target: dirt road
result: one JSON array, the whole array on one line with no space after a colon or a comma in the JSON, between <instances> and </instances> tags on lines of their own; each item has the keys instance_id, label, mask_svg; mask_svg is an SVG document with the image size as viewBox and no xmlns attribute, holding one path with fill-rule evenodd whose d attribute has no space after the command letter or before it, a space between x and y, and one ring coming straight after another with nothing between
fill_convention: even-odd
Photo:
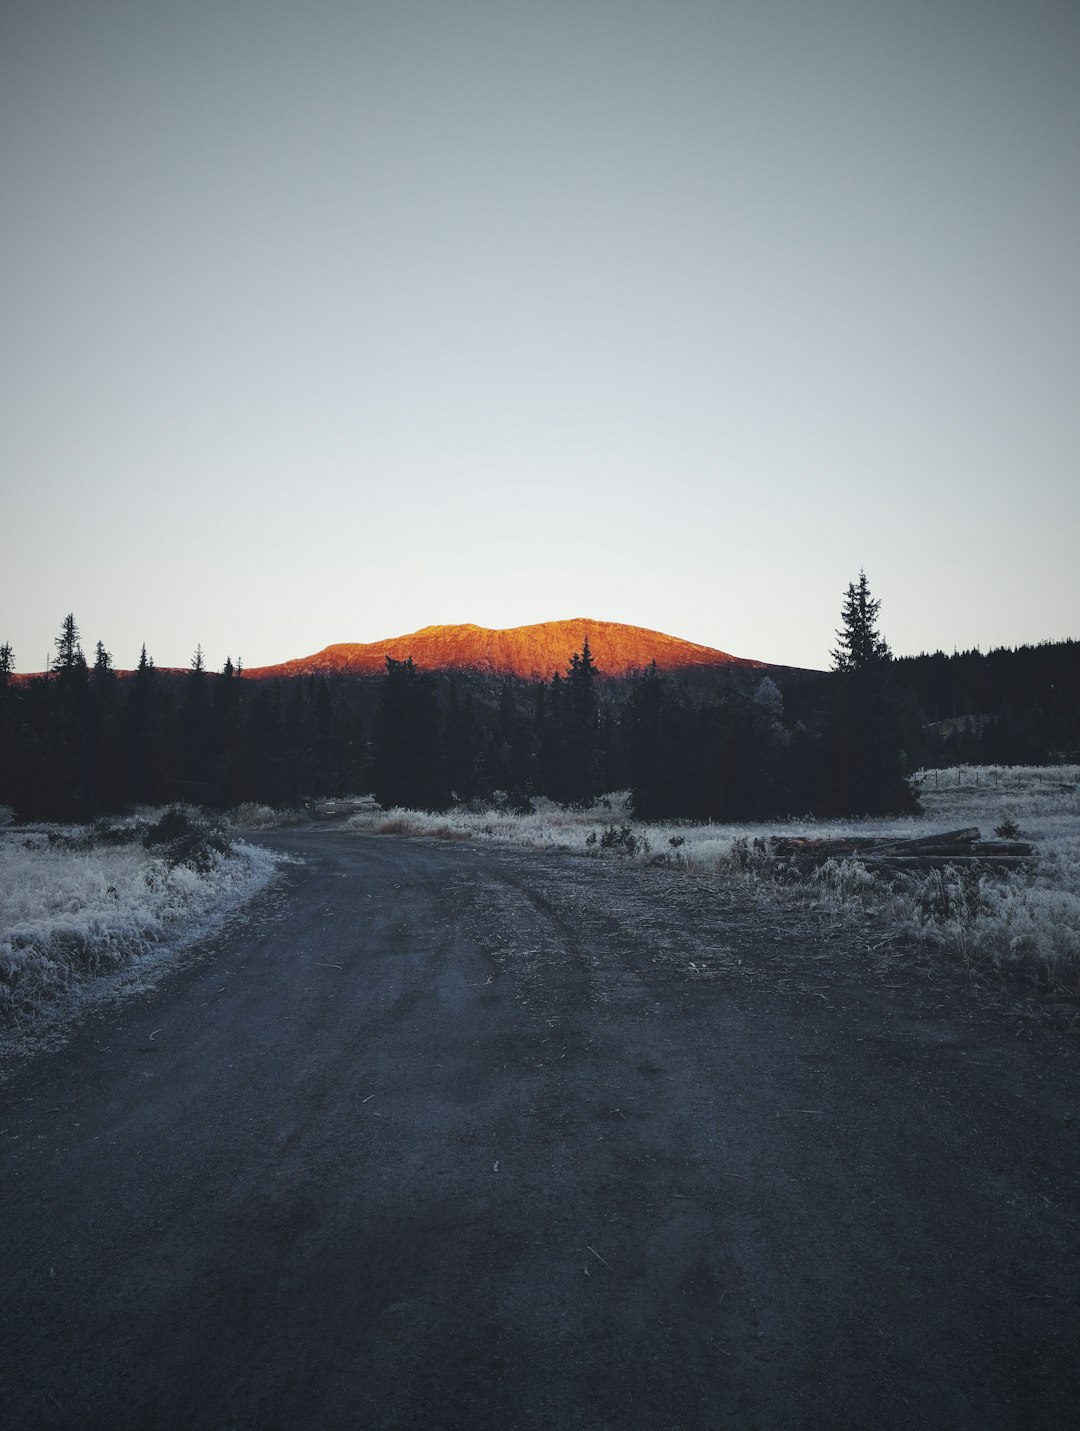
<instances>
[{"instance_id":1,"label":"dirt road","mask_svg":"<svg viewBox=\"0 0 1080 1431\"><path fill-rule=\"evenodd\" d=\"M1080 1061L1075 1041L1021 1021L1007 1001L967 990L961 976L897 960L876 930L835 930L826 917L776 909L740 886L592 861L351 835L320 829L260 837L299 856L259 908L236 920L156 992L97 1011L62 1049L25 1060L0 1089L3 1257L0 1417L8 1428L259 1428L619 1428L1055 1428L1073 1424L1080 1397Z\"/></svg>"}]
</instances>

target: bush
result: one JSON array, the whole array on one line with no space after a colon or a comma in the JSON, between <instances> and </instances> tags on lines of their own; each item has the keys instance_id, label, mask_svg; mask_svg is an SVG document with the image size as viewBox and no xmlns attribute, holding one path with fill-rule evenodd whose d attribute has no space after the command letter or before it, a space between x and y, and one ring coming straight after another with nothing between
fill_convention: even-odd
<instances>
[{"instance_id":1,"label":"bush","mask_svg":"<svg viewBox=\"0 0 1080 1431\"><path fill-rule=\"evenodd\" d=\"M208 819L190 807L174 806L166 810L157 822L148 829L143 837L144 848L163 856L171 869L182 864L198 873L205 873L213 867L217 856L228 853L232 846L232 840L222 823Z\"/></svg>"},{"instance_id":2,"label":"bush","mask_svg":"<svg viewBox=\"0 0 1080 1431\"><path fill-rule=\"evenodd\" d=\"M636 854L647 854L650 847L648 842L643 836L635 836L630 825L617 826L610 823L599 836L595 830L586 837L586 844L592 854L601 851L625 857L632 857Z\"/></svg>"}]
</instances>

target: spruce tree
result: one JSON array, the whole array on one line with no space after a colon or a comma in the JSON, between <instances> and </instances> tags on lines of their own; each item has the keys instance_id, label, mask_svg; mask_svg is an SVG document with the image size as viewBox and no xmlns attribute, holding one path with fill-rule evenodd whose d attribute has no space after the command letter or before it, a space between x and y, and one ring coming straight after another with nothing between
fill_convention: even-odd
<instances>
[{"instance_id":1,"label":"spruce tree","mask_svg":"<svg viewBox=\"0 0 1080 1431\"><path fill-rule=\"evenodd\" d=\"M98 640L96 645L93 675L96 683L103 685L115 676L113 665L113 659L111 653L106 650L102 641Z\"/></svg>"},{"instance_id":2,"label":"spruce tree","mask_svg":"<svg viewBox=\"0 0 1080 1431\"><path fill-rule=\"evenodd\" d=\"M654 660L631 684L624 724L631 803L635 814L641 819L656 819L685 814L675 778L672 758L670 682L660 676Z\"/></svg>"},{"instance_id":3,"label":"spruce tree","mask_svg":"<svg viewBox=\"0 0 1080 1431\"><path fill-rule=\"evenodd\" d=\"M877 630L876 621L882 602L871 597L866 573L860 569L858 582L849 583L841 612L842 628L836 632L839 644L831 653L834 670L840 672L856 672L868 670L890 660L892 652Z\"/></svg>"},{"instance_id":4,"label":"spruce tree","mask_svg":"<svg viewBox=\"0 0 1080 1431\"><path fill-rule=\"evenodd\" d=\"M587 806L601 792L603 781L601 766L601 727L596 668L592 659L587 637L580 653L574 651L566 673L562 702L560 787L554 797L565 803Z\"/></svg>"},{"instance_id":5,"label":"spruce tree","mask_svg":"<svg viewBox=\"0 0 1080 1431\"><path fill-rule=\"evenodd\" d=\"M209 799L214 772L214 754L212 749L211 712L203 652L200 642L192 655L180 705L176 760L180 780L190 785L202 785L202 790L188 790L188 797L203 800Z\"/></svg>"},{"instance_id":6,"label":"spruce tree","mask_svg":"<svg viewBox=\"0 0 1080 1431\"><path fill-rule=\"evenodd\" d=\"M386 671L380 692L374 727L373 794L384 808L395 806L417 809L445 809L448 797L440 717L433 676L416 670L411 657L402 662L386 657Z\"/></svg>"},{"instance_id":7,"label":"spruce tree","mask_svg":"<svg viewBox=\"0 0 1080 1431\"><path fill-rule=\"evenodd\" d=\"M118 686L112 658L102 641L97 640L90 681L91 697L89 713L93 751L91 782L97 806L105 811L121 808L127 798L127 758L121 725Z\"/></svg>"},{"instance_id":8,"label":"spruce tree","mask_svg":"<svg viewBox=\"0 0 1080 1431\"><path fill-rule=\"evenodd\" d=\"M463 702L459 694L457 678L452 675L450 679L444 719L444 742L446 757L447 776L451 793L457 801L467 802L475 796L477 785L477 770L480 746L480 736L471 700L467 695Z\"/></svg>"},{"instance_id":9,"label":"spruce tree","mask_svg":"<svg viewBox=\"0 0 1080 1431\"><path fill-rule=\"evenodd\" d=\"M133 798L146 803L161 803L164 797L164 754L163 749L164 709L154 664L143 643L138 664L128 696L126 712L128 729L129 788Z\"/></svg>"},{"instance_id":10,"label":"spruce tree","mask_svg":"<svg viewBox=\"0 0 1080 1431\"><path fill-rule=\"evenodd\" d=\"M906 703L891 672L891 651L875 626L881 603L871 596L865 572L860 571L858 582L849 584L842 609L837 648L832 653L834 674L825 732L825 765L819 803L820 813L839 815L899 813L918 808L908 780Z\"/></svg>"},{"instance_id":11,"label":"spruce tree","mask_svg":"<svg viewBox=\"0 0 1080 1431\"><path fill-rule=\"evenodd\" d=\"M73 614L69 613L64 619L60 633L55 640L57 654L53 659L51 669L65 683L81 679L87 674L87 665L81 645L78 627Z\"/></svg>"}]
</instances>

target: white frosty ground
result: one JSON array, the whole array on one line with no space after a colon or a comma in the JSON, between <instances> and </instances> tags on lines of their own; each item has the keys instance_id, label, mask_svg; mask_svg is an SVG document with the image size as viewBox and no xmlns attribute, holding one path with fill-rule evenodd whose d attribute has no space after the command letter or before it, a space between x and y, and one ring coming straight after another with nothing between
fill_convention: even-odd
<instances>
[{"instance_id":1,"label":"white frosty ground","mask_svg":"<svg viewBox=\"0 0 1080 1431\"><path fill-rule=\"evenodd\" d=\"M0 1023L19 1028L37 1013L54 1007L85 982L87 975L113 971L191 942L263 888L272 878L278 860L269 852L238 841L227 855L214 854L205 874L179 864L171 869L165 858L144 848L141 843L97 846L84 851L50 844L48 828L32 832L0 831ZM62 832L68 841L81 832L67 825Z\"/></svg>"},{"instance_id":2,"label":"white frosty ground","mask_svg":"<svg viewBox=\"0 0 1080 1431\"><path fill-rule=\"evenodd\" d=\"M541 800L532 814L454 812L440 816L405 810L361 812L348 823L356 829L514 844L530 848L598 853L605 829L628 827L634 843L615 846L615 852L645 863L660 859L700 873L737 872L789 897L815 897L837 905L873 909L888 930L949 951L973 967L1034 978L1050 989L1080 991L1080 766L1056 767L966 767L924 772L917 777L923 815L848 821L785 820L751 824L702 825L633 822L620 795L612 796L587 811L570 811ZM937 871L885 881L854 860L832 861L816 874L812 885L791 890L785 870L753 844L775 834L812 836L913 836L976 825L987 839L1008 815L1036 845L1039 861L1034 874L968 876Z\"/></svg>"}]
</instances>

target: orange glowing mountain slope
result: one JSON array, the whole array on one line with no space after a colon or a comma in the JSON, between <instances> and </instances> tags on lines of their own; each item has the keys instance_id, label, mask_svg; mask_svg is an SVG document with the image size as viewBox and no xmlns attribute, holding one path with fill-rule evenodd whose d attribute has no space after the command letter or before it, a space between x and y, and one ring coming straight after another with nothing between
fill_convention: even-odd
<instances>
[{"instance_id":1,"label":"orange glowing mountain slope","mask_svg":"<svg viewBox=\"0 0 1080 1431\"><path fill-rule=\"evenodd\" d=\"M400 637L368 644L335 644L316 654L277 665L245 670L247 677L270 678L310 674L375 674L383 672L387 655L399 661L411 657L418 667L430 670L455 670L548 679L557 671L564 672L574 651L581 651L587 638L595 665L603 675L621 676L654 662L663 671L726 667L767 670L768 663L745 659L657 632L618 623L581 618L506 629L491 629L470 625L430 626Z\"/></svg>"}]
</instances>

